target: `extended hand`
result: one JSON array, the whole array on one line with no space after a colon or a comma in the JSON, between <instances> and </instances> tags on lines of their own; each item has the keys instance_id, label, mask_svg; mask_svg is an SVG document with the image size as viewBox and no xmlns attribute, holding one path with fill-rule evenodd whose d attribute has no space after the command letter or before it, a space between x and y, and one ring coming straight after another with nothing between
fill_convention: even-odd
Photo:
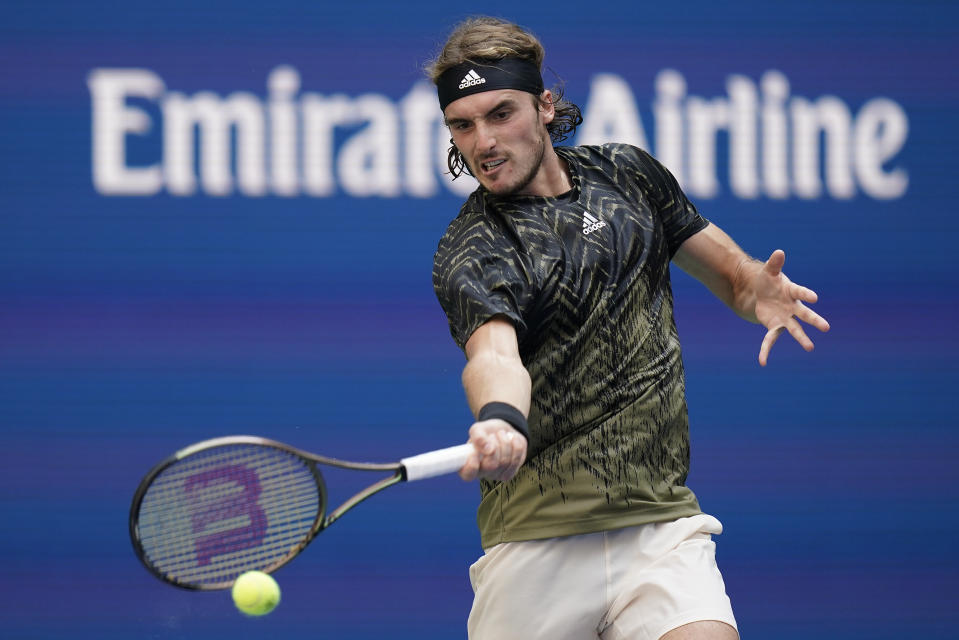
<instances>
[{"instance_id":1,"label":"extended hand","mask_svg":"<svg viewBox=\"0 0 959 640\"><path fill-rule=\"evenodd\" d=\"M759 362L764 367L767 363L769 352L783 330L787 330L806 351L811 351L814 347L812 340L807 336L799 319L825 333L830 328L829 323L802 303L817 303L818 297L814 291L791 282L782 271L785 260L785 253L781 250L775 250L770 257L752 276L752 288L755 304L754 311L757 321L768 329L760 347Z\"/></svg>"},{"instance_id":2,"label":"extended hand","mask_svg":"<svg viewBox=\"0 0 959 640\"><path fill-rule=\"evenodd\" d=\"M505 482L512 478L525 460L527 449L527 440L508 423L500 419L492 419L472 424L469 432L470 436L469 440L477 451L469 457L459 473L461 479L468 481L481 477Z\"/></svg>"}]
</instances>

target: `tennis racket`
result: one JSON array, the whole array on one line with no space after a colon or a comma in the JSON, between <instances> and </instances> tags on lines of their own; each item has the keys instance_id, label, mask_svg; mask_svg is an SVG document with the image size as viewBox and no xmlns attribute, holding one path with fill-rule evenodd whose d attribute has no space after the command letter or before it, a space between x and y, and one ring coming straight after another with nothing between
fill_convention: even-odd
<instances>
[{"instance_id":1,"label":"tennis racket","mask_svg":"<svg viewBox=\"0 0 959 640\"><path fill-rule=\"evenodd\" d=\"M459 470L474 449L468 444L433 451L391 463L348 462L305 452L275 441L253 436L230 436L208 440L186 447L154 467L142 480L134 496L130 513L130 535L138 556L152 573L170 584L187 589L212 590L229 588L241 574L253 570L272 572L293 559L322 531L363 500L397 483L428 478ZM393 473L366 487L328 514L326 485L317 464L364 471Z\"/></svg>"}]
</instances>

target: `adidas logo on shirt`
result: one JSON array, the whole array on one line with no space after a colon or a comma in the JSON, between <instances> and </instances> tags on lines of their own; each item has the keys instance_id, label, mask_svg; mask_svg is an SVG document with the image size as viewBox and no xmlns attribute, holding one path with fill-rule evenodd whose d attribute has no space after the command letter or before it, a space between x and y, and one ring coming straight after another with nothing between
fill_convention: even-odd
<instances>
[{"instance_id":1,"label":"adidas logo on shirt","mask_svg":"<svg viewBox=\"0 0 959 640\"><path fill-rule=\"evenodd\" d=\"M462 90L469 87L485 83L486 79L478 75L472 68L462 80L458 88Z\"/></svg>"},{"instance_id":2,"label":"adidas logo on shirt","mask_svg":"<svg viewBox=\"0 0 959 640\"><path fill-rule=\"evenodd\" d=\"M594 231L606 226L605 222L599 220L587 212L584 212L583 225L582 229L584 234L588 234Z\"/></svg>"}]
</instances>

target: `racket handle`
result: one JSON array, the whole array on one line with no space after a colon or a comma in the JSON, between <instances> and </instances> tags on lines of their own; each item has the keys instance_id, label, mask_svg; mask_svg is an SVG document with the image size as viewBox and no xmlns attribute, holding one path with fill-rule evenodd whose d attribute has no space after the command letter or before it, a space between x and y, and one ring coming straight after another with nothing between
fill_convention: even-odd
<instances>
[{"instance_id":1,"label":"racket handle","mask_svg":"<svg viewBox=\"0 0 959 640\"><path fill-rule=\"evenodd\" d=\"M402 459L401 463L405 468L407 481L419 480L458 471L465 463L470 454L475 451L474 446L470 443L437 450Z\"/></svg>"}]
</instances>

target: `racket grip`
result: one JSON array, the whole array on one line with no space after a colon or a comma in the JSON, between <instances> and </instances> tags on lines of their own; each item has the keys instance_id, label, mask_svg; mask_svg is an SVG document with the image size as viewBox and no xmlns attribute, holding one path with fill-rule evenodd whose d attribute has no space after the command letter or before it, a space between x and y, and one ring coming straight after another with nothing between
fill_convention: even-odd
<instances>
[{"instance_id":1,"label":"racket grip","mask_svg":"<svg viewBox=\"0 0 959 640\"><path fill-rule=\"evenodd\" d=\"M470 443L437 450L402 459L401 463L405 468L407 481L419 480L458 471L465 463L470 454L475 451L474 446Z\"/></svg>"}]
</instances>

